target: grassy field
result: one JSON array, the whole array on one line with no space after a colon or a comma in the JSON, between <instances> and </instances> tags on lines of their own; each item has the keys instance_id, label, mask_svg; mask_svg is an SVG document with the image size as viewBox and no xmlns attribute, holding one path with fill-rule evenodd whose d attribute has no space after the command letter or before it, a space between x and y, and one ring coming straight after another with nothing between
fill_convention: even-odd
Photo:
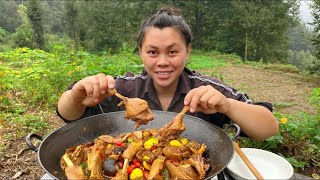
<instances>
[{"instance_id":1,"label":"grassy field","mask_svg":"<svg viewBox=\"0 0 320 180\"><path fill-rule=\"evenodd\" d=\"M50 53L39 50L31 50L27 48L22 48L7 52L0 52L0 156L1 160L0 167L0 179L8 179L19 173L22 178L38 178L42 176L43 171L36 161L35 155L27 149L24 143L24 137L31 132L47 134L64 124L55 116L55 108L59 97L69 84L86 76L103 72L114 76L123 74L128 71L139 73L143 67L138 55L124 51L118 54L103 53L96 55L80 51L74 52L59 48ZM320 134L319 129L320 125L319 106L320 98L319 77L299 73L297 68L287 65L281 65L254 63L243 63L238 56L230 54L223 54L216 52L199 52L195 51L189 60L187 66L202 73L219 78L227 84L247 93L255 100L273 102L275 109L274 114L280 122L280 130L277 135L266 140L257 142L244 138L239 140L242 147L255 147L274 152L284 157L292 164L296 171L315 178L320 176L320 160Z\"/></svg>"}]
</instances>

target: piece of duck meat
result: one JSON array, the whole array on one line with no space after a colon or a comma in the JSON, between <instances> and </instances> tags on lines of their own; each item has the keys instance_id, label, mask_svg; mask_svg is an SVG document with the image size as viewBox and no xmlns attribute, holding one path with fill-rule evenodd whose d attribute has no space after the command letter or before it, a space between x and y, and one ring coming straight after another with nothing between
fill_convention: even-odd
<instances>
[{"instance_id":1,"label":"piece of duck meat","mask_svg":"<svg viewBox=\"0 0 320 180\"><path fill-rule=\"evenodd\" d=\"M66 166L64 170L68 180L69 178L70 180L75 179L81 179L79 180L85 179L85 176L83 171L81 167L82 166L75 166L71 160L68 156L67 154L64 154L62 158L64 161L66 165Z\"/></svg>"},{"instance_id":2,"label":"piece of duck meat","mask_svg":"<svg viewBox=\"0 0 320 180\"><path fill-rule=\"evenodd\" d=\"M104 154L107 146L107 143L104 141L97 138L94 141L94 145L92 151L87 153L88 159L88 170L91 170L90 179L104 179L102 169L103 162L104 158Z\"/></svg>"},{"instance_id":3,"label":"piece of duck meat","mask_svg":"<svg viewBox=\"0 0 320 180\"><path fill-rule=\"evenodd\" d=\"M166 157L168 159L181 162L183 158L184 159L191 157L190 156L190 151L186 151L188 150L185 148L176 147L172 146L167 146L163 148L162 152Z\"/></svg>"},{"instance_id":4,"label":"piece of duck meat","mask_svg":"<svg viewBox=\"0 0 320 180\"><path fill-rule=\"evenodd\" d=\"M72 180L76 179L81 180L85 179L85 176L81 166L67 166L65 169L65 173L67 177L67 179Z\"/></svg>"},{"instance_id":5,"label":"piece of duck meat","mask_svg":"<svg viewBox=\"0 0 320 180\"><path fill-rule=\"evenodd\" d=\"M150 179L154 179L159 175L160 175L161 170L163 169L164 163L166 158L164 156L160 156L154 160L151 166L151 168L147 179L149 180Z\"/></svg>"},{"instance_id":6,"label":"piece of duck meat","mask_svg":"<svg viewBox=\"0 0 320 180\"><path fill-rule=\"evenodd\" d=\"M131 160L134 155L135 157L135 155L141 148L141 144L139 143L133 142L131 143L130 143L128 147L123 153L122 157L125 159Z\"/></svg>"},{"instance_id":7,"label":"piece of duck meat","mask_svg":"<svg viewBox=\"0 0 320 180\"><path fill-rule=\"evenodd\" d=\"M160 136L165 139L176 139L186 128L186 127L183 123L183 119L184 115L188 110L189 112L189 106L185 106L181 112L176 116L168 123L163 126L163 127L158 130Z\"/></svg>"},{"instance_id":8,"label":"piece of duck meat","mask_svg":"<svg viewBox=\"0 0 320 180\"><path fill-rule=\"evenodd\" d=\"M73 162L75 166L78 166L84 162L88 161L87 160L87 153L86 148L89 148L85 146L87 145L80 145L76 147L75 151L73 151L70 157Z\"/></svg>"},{"instance_id":9,"label":"piece of duck meat","mask_svg":"<svg viewBox=\"0 0 320 180\"><path fill-rule=\"evenodd\" d=\"M188 163L190 163L197 171L201 179L203 179L204 178L206 174L205 170L205 166L202 156L199 154L195 154L191 156L192 157L188 159Z\"/></svg>"},{"instance_id":10,"label":"piece of duck meat","mask_svg":"<svg viewBox=\"0 0 320 180\"><path fill-rule=\"evenodd\" d=\"M147 101L144 100L139 98L125 98L125 100L121 101L119 104L119 106L123 104L124 104L126 109L125 114L125 118L133 120L135 123L135 128L137 128L141 125L145 125L149 123L148 122L154 119L154 115L153 114L149 108Z\"/></svg>"},{"instance_id":11,"label":"piece of duck meat","mask_svg":"<svg viewBox=\"0 0 320 180\"><path fill-rule=\"evenodd\" d=\"M132 158L141 148L141 144L136 142L133 142L129 144L128 148L124 151L122 156L124 159L123 172L121 173L125 173L127 170L129 162Z\"/></svg>"},{"instance_id":12,"label":"piece of duck meat","mask_svg":"<svg viewBox=\"0 0 320 180\"><path fill-rule=\"evenodd\" d=\"M126 171L125 172L118 170L118 171L115 177L111 178L111 180L128 180L128 175Z\"/></svg>"},{"instance_id":13,"label":"piece of duck meat","mask_svg":"<svg viewBox=\"0 0 320 180\"><path fill-rule=\"evenodd\" d=\"M154 119L154 115L153 114L149 108L147 101L144 100L139 98L131 98L125 97L120 94L114 89L108 89L108 93L116 96L122 100L118 105L118 106L122 106L120 105L124 104L126 109L125 116L126 119L130 119L134 121L135 123L135 128L137 128L141 125L145 125L150 121Z\"/></svg>"},{"instance_id":14,"label":"piece of duck meat","mask_svg":"<svg viewBox=\"0 0 320 180\"><path fill-rule=\"evenodd\" d=\"M107 143L112 143L110 144L115 143L116 139L115 141L115 138L109 135L101 135L97 138L101 140L102 140Z\"/></svg>"},{"instance_id":15,"label":"piece of duck meat","mask_svg":"<svg viewBox=\"0 0 320 180\"><path fill-rule=\"evenodd\" d=\"M168 161L165 161L165 165L169 172L171 179L202 179L204 178L200 178L196 170L189 164L180 164L176 165L172 162L170 160L166 160Z\"/></svg>"}]
</instances>

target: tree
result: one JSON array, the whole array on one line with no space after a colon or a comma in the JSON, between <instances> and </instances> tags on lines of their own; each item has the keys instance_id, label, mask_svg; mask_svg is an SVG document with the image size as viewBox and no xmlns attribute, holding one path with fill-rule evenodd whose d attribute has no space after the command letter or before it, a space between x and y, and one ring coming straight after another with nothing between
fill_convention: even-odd
<instances>
[{"instance_id":1,"label":"tree","mask_svg":"<svg viewBox=\"0 0 320 180\"><path fill-rule=\"evenodd\" d=\"M312 66L310 68L311 72L318 74L320 74L320 32L320 0L313 0L313 4L311 5L312 9L313 22L314 30L313 30L315 34L314 38L312 40L315 50L314 56L315 54L316 58L313 62Z\"/></svg>"},{"instance_id":2,"label":"tree","mask_svg":"<svg viewBox=\"0 0 320 180\"><path fill-rule=\"evenodd\" d=\"M16 3L12 0L4 0L0 1L0 27L6 31L11 33L15 32L16 28L20 25L21 25L21 18L19 18L19 16L17 12L18 8Z\"/></svg>"},{"instance_id":3,"label":"tree","mask_svg":"<svg viewBox=\"0 0 320 180\"><path fill-rule=\"evenodd\" d=\"M307 29L305 25L301 23L300 22L297 26L293 27L288 30L289 44L289 49L292 50L297 51L301 51L301 50L305 51L310 50L308 51L313 51L313 48L311 40L313 36L313 32Z\"/></svg>"},{"instance_id":4,"label":"tree","mask_svg":"<svg viewBox=\"0 0 320 180\"><path fill-rule=\"evenodd\" d=\"M65 8L64 15L64 22L63 20L64 31L73 41L73 45L77 51L80 47L80 37L81 27L78 25L80 24L79 17L79 11L77 5L77 1L64 1L64 10Z\"/></svg>"},{"instance_id":5,"label":"tree","mask_svg":"<svg viewBox=\"0 0 320 180\"><path fill-rule=\"evenodd\" d=\"M14 43L14 46L21 47L34 47L33 34L34 34L31 23L28 17L27 13L27 9L25 6L21 5L19 5L18 8L18 13L22 20L22 24L17 28L15 33L13 34L12 35L12 39Z\"/></svg>"},{"instance_id":6,"label":"tree","mask_svg":"<svg viewBox=\"0 0 320 180\"><path fill-rule=\"evenodd\" d=\"M44 28L45 33L56 34L62 34L63 32L63 25L64 7L64 3L67 1L50 1L46 0L48 1L42 1L43 6L43 14L45 14L45 16L43 16Z\"/></svg>"},{"instance_id":7,"label":"tree","mask_svg":"<svg viewBox=\"0 0 320 180\"><path fill-rule=\"evenodd\" d=\"M230 8L232 12L226 25L225 33L228 35L225 40L228 44L228 50L218 49L228 53L234 52L243 57L248 57L249 60L262 60L265 62L284 62L287 56L286 51L288 43L287 34L287 29L296 24L296 10L295 6L298 2L294 0L290 1L266 0L255 1L251 0L242 1L238 0L232 0Z\"/></svg>"},{"instance_id":8,"label":"tree","mask_svg":"<svg viewBox=\"0 0 320 180\"><path fill-rule=\"evenodd\" d=\"M37 0L28 0L27 5L27 13L33 28L34 34L33 34L36 45L36 48L44 49L44 36L43 25L43 21L42 12L41 1Z\"/></svg>"}]
</instances>

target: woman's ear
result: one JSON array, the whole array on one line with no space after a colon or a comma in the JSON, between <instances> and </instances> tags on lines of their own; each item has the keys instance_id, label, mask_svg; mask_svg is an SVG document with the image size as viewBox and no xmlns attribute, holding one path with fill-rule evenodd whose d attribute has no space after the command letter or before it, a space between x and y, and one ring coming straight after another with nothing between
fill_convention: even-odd
<instances>
[{"instance_id":1,"label":"woman's ear","mask_svg":"<svg viewBox=\"0 0 320 180\"><path fill-rule=\"evenodd\" d=\"M138 49L140 57L141 57L142 53L141 55L141 48L139 47Z\"/></svg>"},{"instance_id":2,"label":"woman's ear","mask_svg":"<svg viewBox=\"0 0 320 180\"><path fill-rule=\"evenodd\" d=\"M187 47L187 52L188 56L190 56L191 50L191 45L190 43Z\"/></svg>"},{"instance_id":3,"label":"woman's ear","mask_svg":"<svg viewBox=\"0 0 320 180\"><path fill-rule=\"evenodd\" d=\"M187 61L188 61L190 56L191 50L191 46L190 43L187 47L186 54L187 52Z\"/></svg>"}]
</instances>

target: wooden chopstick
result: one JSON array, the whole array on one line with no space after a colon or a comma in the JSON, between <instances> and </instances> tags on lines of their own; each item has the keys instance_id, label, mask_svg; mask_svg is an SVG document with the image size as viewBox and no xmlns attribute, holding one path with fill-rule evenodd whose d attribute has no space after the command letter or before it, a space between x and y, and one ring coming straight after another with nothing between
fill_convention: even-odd
<instances>
[{"instance_id":1,"label":"wooden chopstick","mask_svg":"<svg viewBox=\"0 0 320 180\"><path fill-rule=\"evenodd\" d=\"M264 178L262 176L254 166L243 152L238 145L238 143L234 142L234 146L236 151L239 155L240 157L244 162L250 170L258 180L263 180Z\"/></svg>"}]
</instances>

